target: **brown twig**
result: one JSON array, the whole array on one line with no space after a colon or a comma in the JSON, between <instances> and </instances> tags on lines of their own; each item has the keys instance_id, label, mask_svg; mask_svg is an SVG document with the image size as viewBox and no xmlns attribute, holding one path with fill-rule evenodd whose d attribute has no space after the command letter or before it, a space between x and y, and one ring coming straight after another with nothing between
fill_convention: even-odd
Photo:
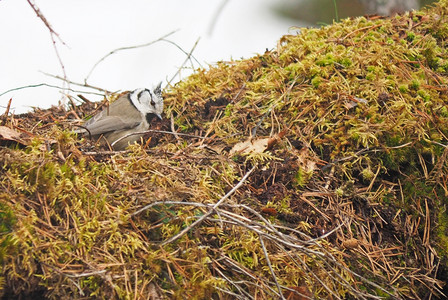
<instances>
[{"instance_id":1,"label":"brown twig","mask_svg":"<svg viewBox=\"0 0 448 300\"><path fill-rule=\"evenodd\" d=\"M37 6L35 4L33 0L27 0L28 4L29 4L36 14L41 20L50 32L50 35L56 55L62 70L64 79L67 80L67 77L64 64L63 63L58 49L56 44L56 40L55 37L64 45L66 45L64 41L61 39L60 35L56 32Z\"/></svg>"},{"instance_id":2,"label":"brown twig","mask_svg":"<svg viewBox=\"0 0 448 300\"><path fill-rule=\"evenodd\" d=\"M8 104L6 108L5 113L3 115L3 119L6 124L6 121L8 117L12 101L12 98L10 98L8 102Z\"/></svg>"},{"instance_id":3,"label":"brown twig","mask_svg":"<svg viewBox=\"0 0 448 300\"><path fill-rule=\"evenodd\" d=\"M271 264L267 250L264 244L263 238L261 234L258 234L260 242L261 247L262 247L266 262L271 273L271 275L276 285L278 290L278 295L276 296L280 296L281 299L285 299L283 295L282 290L279 284L276 276Z\"/></svg>"},{"instance_id":4,"label":"brown twig","mask_svg":"<svg viewBox=\"0 0 448 300\"><path fill-rule=\"evenodd\" d=\"M45 75L56 79L57 79L65 81L70 84L76 85L82 87L84 87L101 91L101 92L109 94L112 94L113 92L102 88L85 83L79 83L69 80L63 78L59 76L43 72L41 73ZM96 93L92 92L74 91L69 89L71 91L76 92L80 92L88 94L92 94L99 95L103 96L103 94Z\"/></svg>"},{"instance_id":5,"label":"brown twig","mask_svg":"<svg viewBox=\"0 0 448 300\"><path fill-rule=\"evenodd\" d=\"M85 78L84 81L87 85L87 81L93 72L99 64L105 60L105 59L114 54L121 51L135 49L149 46L157 42L164 40L164 39L178 31L179 30L175 30L168 33L157 39L147 43L139 45L122 47L113 50L98 60L91 69L88 74Z\"/></svg>"},{"instance_id":6,"label":"brown twig","mask_svg":"<svg viewBox=\"0 0 448 300\"><path fill-rule=\"evenodd\" d=\"M193 135L181 133L167 131L155 130L145 130L147 131L136 132L127 134L114 141L111 145L112 147L118 142L130 136L137 135L141 135L149 133L154 133L171 134L175 136L183 136L193 138L205 139L208 137L205 137Z\"/></svg>"},{"instance_id":7,"label":"brown twig","mask_svg":"<svg viewBox=\"0 0 448 300\"><path fill-rule=\"evenodd\" d=\"M180 75L180 72L187 62L191 59L193 51L194 51L196 47L199 42L200 39L198 38L189 53L188 53L186 58L182 64L178 69L178 70L172 77L168 82L169 85L179 73Z\"/></svg>"},{"instance_id":8,"label":"brown twig","mask_svg":"<svg viewBox=\"0 0 448 300\"><path fill-rule=\"evenodd\" d=\"M174 121L174 117L172 113L170 116L170 122L171 130L176 139L176 140L180 140L180 138L178 134L175 129L174 124L175 126Z\"/></svg>"},{"instance_id":9,"label":"brown twig","mask_svg":"<svg viewBox=\"0 0 448 300\"><path fill-rule=\"evenodd\" d=\"M41 83L39 84L29 85L13 88L6 91L2 93L0 93L0 96L2 96L8 93L19 90L23 89L39 87L43 87L41 86L59 89L64 89L64 90L73 92L77 93L81 93L98 95L103 96L103 94L92 92L88 92L75 90L70 88L62 88L59 86L49 84L45 83ZM64 80L64 79L58 76L48 75L51 76L52 76L58 79ZM65 82L72 83L71 81L67 80ZM101 90L105 91L102 89L101 89ZM94 87L89 87L92 88Z\"/></svg>"},{"instance_id":10,"label":"brown twig","mask_svg":"<svg viewBox=\"0 0 448 300\"><path fill-rule=\"evenodd\" d=\"M161 246L171 243L176 240L178 239L188 232L193 228L201 223L215 211L222 203L241 187L246 180L255 169L256 169L257 165L254 165L242 178L235 186L214 205L213 205L210 210L201 217L193 223L172 237L160 244L163 245Z\"/></svg>"}]
</instances>

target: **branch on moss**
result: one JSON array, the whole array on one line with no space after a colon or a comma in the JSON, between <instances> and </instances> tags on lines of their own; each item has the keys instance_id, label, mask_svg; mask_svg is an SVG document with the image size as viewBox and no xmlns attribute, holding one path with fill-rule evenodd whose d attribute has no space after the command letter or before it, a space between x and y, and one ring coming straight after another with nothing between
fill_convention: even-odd
<instances>
[{"instance_id":1,"label":"branch on moss","mask_svg":"<svg viewBox=\"0 0 448 300\"><path fill-rule=\"evenodd\" d=\"M271 262L269 258L269 255L265 246L262 235L260 234L258 234L261 246L263 250L264 255L268 266L274 281L277 287L278 291L279 294L276 295L281 297L281 299L285 299L283 295L282 290L276 276L271 264Z\"/></svg>"},{"instance_id":2,"label":"branch on moss","mask_svg":"<svg viewBox=\"0 0 448 300\"><path fill-rule=\"evenodd\" d=\"M163 204L176 205L183 205L201 207L210 207L209 214L204 215L200 218L184 231L188 231L205 219L210 222L216 222L239 226L257 234L260 238L269 240L299 265L311 276L334 297L339 297L323 281L310 270L305 261L297 254L302 253L309 257L312 257L315 263L322 264L322 268L326 270L329 276L349 290L360 299L367 299L368 295L356 289L344 278L340 274L339 268L370 285L381 290L385 293L390 294L388 291L371 281L350 270L345 266L331 253L322 245L316 242L339 230L345 224L341 224L329 232L324 237L313 239L304 233L294 229L280 226L273 225L255 210L247 206L239 204L238 205L222 204L223 208L215 208L215 212L221 217L218 219L209 217L215 205L191 202L169 201L152 203L133 213L131 217L136 215L152 207ZM271 275L274 276L274 282L266 281L268 289L279 296L272 286L276 285L277 289L290 290L286 287L275 282L275 275L271 266ZM240 214L229 211L229 208L241 208L247 210L258 219L250 219ZM290 231L292 234L285 234L279 231L282 230ZM252 278L256 279L251 273L243 272ZM319 251L309 248L311 246L317 247ZM236 265L241 271L245 267ZM229 259L225 255L222 259ZM180 234L171 239L180 237ZM266 248L261 240L262 247ZM297 238L302 236L304 240ZM230 281L232 285L237 284Z\"/></svg>"},{"instance_id":3,"label":"branch on moss","mask_svg":"<svg viewBox=\"0 0 448 300\"><path fill-rule=\"evenodd\" d=\"M161 243L162 246L171 243L184 235L196 226L198 225L208 217L215 212L216 209L228 198L241 187L246 180L255 169L256 169L257 165L254 165L233 188L216 203L210 210L197 220L189 226L187 227L177 234L169 239Z\"/></svg>"}]
</instances>

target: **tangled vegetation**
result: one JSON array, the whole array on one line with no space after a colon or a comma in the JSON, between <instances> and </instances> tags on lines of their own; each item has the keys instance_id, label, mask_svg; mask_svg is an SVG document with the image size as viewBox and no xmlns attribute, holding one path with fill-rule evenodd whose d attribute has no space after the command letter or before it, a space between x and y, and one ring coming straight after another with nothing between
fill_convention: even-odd
<instances>
[{"instance_id":1,"label":"tangled vegetation","mask_svg":"<svg viewBox=\"0 0 448 300\"><path fill-rule=\"evenodd\" d=\"M342 21L319 29L301 29L299 34L283 36L275 49L245 60L218 63L206 70L197 70L193 75L165 91L166 120L154 122L143 145L131 145L127 151L118 152L96 149L91 141L77 137L71 130L74 119L95 113L95 104L87 102L67 112L58 108L13 117L4 115L0 129L3 146L0 150L0 258L4 267L0 281L4 297L131 299L313 299L423 299L446 296L445 282L448 272L448 216L446 211L448 191L448 52L448 1L443 0L432 8L386 19L361 17Z\"/></svg>"}]
</instances>

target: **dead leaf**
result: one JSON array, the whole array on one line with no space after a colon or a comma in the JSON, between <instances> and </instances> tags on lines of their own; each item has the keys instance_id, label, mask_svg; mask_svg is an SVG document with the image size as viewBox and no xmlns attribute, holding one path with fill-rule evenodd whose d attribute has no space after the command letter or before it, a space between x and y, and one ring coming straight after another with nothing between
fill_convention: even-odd
<instances>
[{"instance_id":1,"label":"dead leaf","mask_svg":"<svg viewBox=\"0 0 448 300\"><path fill-rule=\"evenodd\" d=\"M351 100L346 102L345 101L345 106L348 110L357 106L358 106L359 103L368 104L368 101L362 98L355 97L351 97Z\"/></svg>"},{"instance_id":2,"label":"dead leaf","mask_svg":"<svg viewBox=\"0 0 448 300\"><path fill-rule=\"evenodd\" d=\"M274 135L273 137L268 138L254 139L250 138L245 141L237 143L230 151L230 155L233 155L237 153L242 154L257 153L261 153L267 150L270 150L283 138L287 131L287 128L279 133Z\"/></svg>"},{"instance_id":3,"label":"dead leaf","mask_svg":"<svg viewBox=\"0 0 448 300\"><path fill-rule=\"evenodd\" d=\"M353 238L346 240L341 244L346 248L349 249L353 249L358 247L359 243L359 241L357 239Z\"/></svg>"},{"instance_id":4,"label":"dead leaf","mask_svg":"<svg viewBox=\"0 0 448 300\"><path fill-rule=\"evenodd\" d=\"M296 153L300 154L297 156L297 160L303 171L307 173L312 173L316 168L316 158L312 157L308 148L304 147L304 148L300 150Z\"/></svg>"},{"instance_id":5,"label":"dead leaf","mask_svg":"<svg viewBox=\"0 0 448 300\"><path fill-rule=\"evenodd\" d=\"M264 139L259 139L255 140L249 139L245 141L235 144L233 148L230 151L230 155L233 155L237 153L243 154L247 154L255 152L256 153L261 153L265 151L268 147L268 143L270 139L271 138L262 138Z\"/></svg>"},{"instance_id":6,"label":"dead leaf","mask_svg":"<svg viewBox=\"0 0 448 300\"><path fill-rule=\"evenodd\" d=\"M29 144L29 139L27 139L25 134L16 131L8 127L4 126L0 126L0 140L3 141L11 141L16 142L25 146Z\"/></svg>"}]
</instances>

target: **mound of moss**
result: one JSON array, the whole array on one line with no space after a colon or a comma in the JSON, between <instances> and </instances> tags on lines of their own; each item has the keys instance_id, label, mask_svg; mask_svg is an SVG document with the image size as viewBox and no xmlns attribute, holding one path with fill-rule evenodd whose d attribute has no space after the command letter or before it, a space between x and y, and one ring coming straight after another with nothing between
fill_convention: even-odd
<instances>
[{"instance_id":1,"label":"mound of moss","mask_svg":"<svg viewBox=\"0 0 448 300\"><path fill-rule=\"evenodd\" d=\"M201 70L164 92L167 120L153 125L144 144L130 146L128 151L114 152L90 147L91 142L77 137L69 130L72 115L86 116L96 111L90 102L72 109L70 114L54 110L7 118L5 125L28 133L33 139L27 143L9 144L0 149L0 257L3 267L0 283L4 297L141 299L239 299L384 298L424 299L446 295L448 240L447 189L448 175L448 75L448 1L441 1L432 8L387 19L349 19L318 29L301 29L299 34L283 36L275 49L249 59L220 63L205 70Z\"/></svg>"}]
</instances>

